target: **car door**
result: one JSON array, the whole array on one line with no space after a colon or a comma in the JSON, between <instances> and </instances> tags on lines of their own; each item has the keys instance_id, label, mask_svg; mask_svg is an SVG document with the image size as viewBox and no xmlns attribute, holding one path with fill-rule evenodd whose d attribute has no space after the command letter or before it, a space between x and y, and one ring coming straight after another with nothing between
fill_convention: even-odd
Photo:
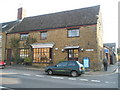
<instances>
[{"instance_id":1,"label":"car door","mask_svg":"<svg viewBox=\"0 0 120 90\"><path fill-rule=\"evenodd\" d=\"M77 66L75 62L73 61L69 61L67 65L66 71L68 71L65 73L69 74L72 70L76 70Z\"/></svg>"},{"instance_id":2,"label":"car door","mask_svg":"<svg viewBox=\"0 0 120 90\"><path fill-rule=\"evenodd\" d=\"M56 65L56 69L53 71L57 74L65 74L67 69L66 66L67 68L67 62L62 62Z\"/></svg>"}]
</instances>

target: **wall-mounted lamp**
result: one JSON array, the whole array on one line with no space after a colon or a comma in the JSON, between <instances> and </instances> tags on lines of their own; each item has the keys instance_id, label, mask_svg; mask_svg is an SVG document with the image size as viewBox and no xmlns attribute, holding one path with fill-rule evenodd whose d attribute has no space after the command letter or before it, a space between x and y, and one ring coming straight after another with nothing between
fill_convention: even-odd
<instances>
[{"instance_id":1,"label":"wall-mounted lamp","mask_svg":"<svg viewBox=\"0 0 120 90\"><path fill-rule=\"evenodd\" d=\"M63 52L66 50L62 49L62 53Z\"/></svg>"},{"instance_id":2,"label":"wall-mounted lamp","mask_svg":"<svg viewBox=\"0 0 120 90\"><path fill-rule=\"evenodd\" d=\"M79 50L83 52L85 50L82 48Z\"/></svg>"},{"instance_id":3,"label":"wall-mounted lamp","mask_svg":"<svg viewBox=\"0 0 120 90\"><path fill-rule=\"evenodd\" d=\"M55 48L55 50L58 50L58 48Z\"/></svg>"}]
</instances>

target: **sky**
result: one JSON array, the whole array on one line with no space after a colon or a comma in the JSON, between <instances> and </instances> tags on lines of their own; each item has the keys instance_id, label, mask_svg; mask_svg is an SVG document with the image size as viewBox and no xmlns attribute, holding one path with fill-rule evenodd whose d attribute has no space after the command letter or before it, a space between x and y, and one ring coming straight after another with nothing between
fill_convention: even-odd
<instances>
[{"instance_id":1,"label":"sky","mask_svg":"<svg viewBox=\"0 0 120 90\"><path fill-rule=\"evenodd\" d=\"M17 18L17 9L21 7L25 8L26 12L26 17L40 15L51 13L59 12L68 10L72 10L81 8L93 6L100 5L101 7L102 18L103 26L103 37L104 43L114 43L118 44L118 1L120 1L120 0L0 0L0 12L1 10L0 17L0 23L16 20Z\"/></svg>"}]
</instances>

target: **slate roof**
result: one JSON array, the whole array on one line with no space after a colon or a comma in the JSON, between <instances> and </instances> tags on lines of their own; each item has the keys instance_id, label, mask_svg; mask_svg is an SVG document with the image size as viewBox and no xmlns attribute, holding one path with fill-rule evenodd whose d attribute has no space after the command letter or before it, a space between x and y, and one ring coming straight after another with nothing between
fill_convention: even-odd
<instances>
[{"instance_id":1,"label":"slate roof","mask_svg":"<svg viewBox=\"0 0 120 90\"><path fill-rule=\"evenodd\" d=\"M2 32L8 31L9 30L19 23L20 22L16 20L14 21L13 21L1 23L2 25Z\"/></svg>"},{"instance_id":2,"label":"slate roof","mask_svg":"<svg viewBox=\"0 0 120 90\"><path fill-rule=\"evenodd\" d=\"M85 25L96 24L97 22L98 17L95 15L99 15L99 13L100 5L96 6L90 7L79 9L73 10L60 12L56 13L41 15L37 16L29 17L24 18L23 21L12 30L11 33L20 32L25 32L38 30L51 29L60 28L74 26Z\"/></svg>"}]
</instances>

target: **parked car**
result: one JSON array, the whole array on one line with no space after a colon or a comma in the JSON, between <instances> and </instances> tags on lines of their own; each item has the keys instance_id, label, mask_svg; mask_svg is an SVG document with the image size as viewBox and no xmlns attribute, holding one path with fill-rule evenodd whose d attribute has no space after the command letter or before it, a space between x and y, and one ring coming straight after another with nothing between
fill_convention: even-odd
<instances>
[{"instance_id":1,"label":"parked car","mask_svg":"<svg viewBox=\"0 0 120 90\"><path fill-rule=\"evenodd\" d=\"M5 68L6 64L4 61L0 61L0 68L3 68L1 69Z\"/></svg>"},{"instance_id":2,"label":"parked car","mask_svg":"<svg viewBox=\"0 0 120 90\"><path fill-rule=\"evenodd\" d=\"M85 70L83 65L80 63L78 62L80 61L63 61L53 66L50 66L45 68L45 72L49 75L56 74L62 74L69 75L73 77L80 76L82 74L84 74Z\"/></svg>"},{"instance_id":3,"label":"parked car","mask_svg":"<svg viewBox=\"0 0 120 90\"><path fill-rule=\"evenodd\" d=\"M0 85L0 90L15 90L10 88L9 88L1 86Z\"/></svg>"}]
</instances>

